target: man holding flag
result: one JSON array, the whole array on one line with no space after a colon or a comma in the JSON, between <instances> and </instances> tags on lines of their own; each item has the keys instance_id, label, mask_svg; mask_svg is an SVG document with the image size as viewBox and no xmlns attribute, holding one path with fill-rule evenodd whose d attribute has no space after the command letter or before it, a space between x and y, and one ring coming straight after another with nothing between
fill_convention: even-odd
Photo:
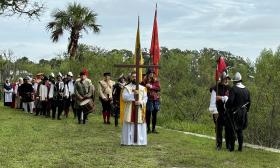
<instances>
[{"instance_id":1,"label":"man holding flag","mask_svg":"<svg viewBox=\"0 0 280 168\"><path fill-rule=\"evenodd\" d=\"M147 132L150 133L151 131L150 125L151 119L152 121L152 133L158 133L156 130L157 114L160 109L160 82L156 79L158 79L158 67L154 67L154 71L153 69L149 69L147 73L146 80L144 83L147 89L148 100L147 103L146 114ZM160 58L160 50L158 37L157 16L157 5L156 7L153 28L152 38L151 42L150 55L153 62L153 65L158 65Z\"/></svg>"},{"instance_id":2,"label":"man holding flag","mask_svg":"<svg viewBox=\"0 0 280 168\"><path fill-rule=\"evenodd\" d=\"M227 126L225 122L226 117L225 114L225 110L224 106L229 94L230 87L228 84L228 80L230 80L230 78L227 73L226 70L226 65L223 57L219 57L218 62L217 60L216 79L216 84L214 87L210 88L211 96L209 111L212 113L214 122L215 123L216 141L216 148L217 150L221 150L222 146L222 141L223 137L222 132L223 134L223 129L225 126L225 132L226 146L227 150L229 146L229 131Z\"/></svg>"}]
</instances>

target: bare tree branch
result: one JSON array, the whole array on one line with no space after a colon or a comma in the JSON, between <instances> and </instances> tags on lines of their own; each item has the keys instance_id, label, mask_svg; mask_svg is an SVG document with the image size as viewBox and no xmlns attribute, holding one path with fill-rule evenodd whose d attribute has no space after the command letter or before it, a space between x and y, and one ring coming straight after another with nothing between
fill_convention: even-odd
<instances>
[{"instance_id":1,"label":"bare tree branch","mask_svg":"<svg viewBox=\"0 0 280 168\"><path fill-rule=\"evenodd\" d=\"M10 16L17 15L22 16L20 15L25 15L29 17L30 18L36 17L37 19L41 15L45 8L45 6L43 3L35 2L31 2L31 0L0 0L0 15Z\"/></svg>"}]
</instances>

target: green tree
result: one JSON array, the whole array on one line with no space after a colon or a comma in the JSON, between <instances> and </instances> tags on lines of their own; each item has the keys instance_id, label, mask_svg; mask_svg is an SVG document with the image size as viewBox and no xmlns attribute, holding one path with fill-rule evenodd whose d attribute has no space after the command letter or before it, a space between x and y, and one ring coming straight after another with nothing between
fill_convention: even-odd
<instances>
[{"instance_id":1,"label":"green tree","mask_svg":"<svg viewBox=\"0 0 280 168\"><path fill-rule=\"evenodd\" d=\"M92 30L95 34L100 32L100 25L96 24L97 17L97 13L96 13L92 10L86 7L83 7L79 4L75 3L73 4L69 4L66 10L61 10L57 9L57 10L53 12L52 16L54 19L54 21L48 23L47 28L47 29L52 31L51 36L53 42L57 42L64 32L64 30L69 31L70 33L68 48L68 55L69 53L71 59L75 59L78 46L78 41L81 36L82 29L83 30L87 33L88 33L88 29Z\"/></svg>"}]
</instances>

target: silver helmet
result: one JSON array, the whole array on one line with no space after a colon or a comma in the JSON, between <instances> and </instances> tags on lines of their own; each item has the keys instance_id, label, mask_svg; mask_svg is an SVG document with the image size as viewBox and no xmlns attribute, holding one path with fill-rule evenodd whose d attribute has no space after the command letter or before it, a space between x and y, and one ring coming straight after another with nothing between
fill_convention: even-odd
<instances>
[{"instance_id":1,"label":"silver helmet","mask_svg":"<svg viewBox=\"0 0 280 168\"><path fill-rule=\"evenodd\" d=\"M63 77L60 71L57 75L57 77Z\"/></svg>"},{"instance_id":2,"label":"silver helmet","mask_svg":"<svg viewBox=\"0 0 280 168\"><path fill-rule=\"evenodd\" d=\"M73 73L72 72L68 72L67 75L73 77Z\"/></svg>"},{"instance_id":3,"label":"silver helmet","mask_svg":"<svg viewBox=\"0 0 280 168\"><path fill-rule=\"evenodd\" d=\"M231 80L231 79L226 71L224 71L221 75L221 80L227 79Z\"/></svg>"},{"instance_id":4,"label":"silver helmet","mask_svg":"<svg viewBox=\"0 0 280 168\"><path fill-rule=\"evenodd\" d=\"M242 81L242 77L240 73L238 72L237 71L233 78L233 81L236 82Z\"/></svg>"},{"instance_id":5,"label":"silver helmet","mask_svg":"<svg viewBox=\"0 0 280 168\"><path fill-rule=\"evenodd\" d=\"M54 73L52 73L48 76L54 78L55 77Z\"/></svg>"}]
</instances>

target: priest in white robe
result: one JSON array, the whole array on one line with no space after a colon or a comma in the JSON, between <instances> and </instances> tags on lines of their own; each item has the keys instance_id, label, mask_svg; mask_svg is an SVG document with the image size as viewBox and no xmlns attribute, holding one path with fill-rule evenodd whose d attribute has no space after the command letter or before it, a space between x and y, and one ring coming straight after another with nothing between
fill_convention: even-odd
<instances>
[{"instance_id":1,"label":"priest in white robe","mask_svg":"<svg viewBox=\"0 0 280 168\"><path fill-rule=\"evenodd\" d=\"M146 88L140 85L139 84L139 89L137 92L136 87L136 74L134 73L135 74L131 74L131 83L125 86L123 92L122 97L124 101L124 111L123 124L121 142L122 145L147 145L147 127L145 121L145 111L147 99L147 95ZM135 129L134 131L135 124L137 124L138 131L137 138L137 142L134 142L134 135ZM135 122L135 110L137 106L138 108L138 117L137 122ZM139 95L139 101L135 101L135 98L138 93Z\"/></svg>"}]
</instances>

